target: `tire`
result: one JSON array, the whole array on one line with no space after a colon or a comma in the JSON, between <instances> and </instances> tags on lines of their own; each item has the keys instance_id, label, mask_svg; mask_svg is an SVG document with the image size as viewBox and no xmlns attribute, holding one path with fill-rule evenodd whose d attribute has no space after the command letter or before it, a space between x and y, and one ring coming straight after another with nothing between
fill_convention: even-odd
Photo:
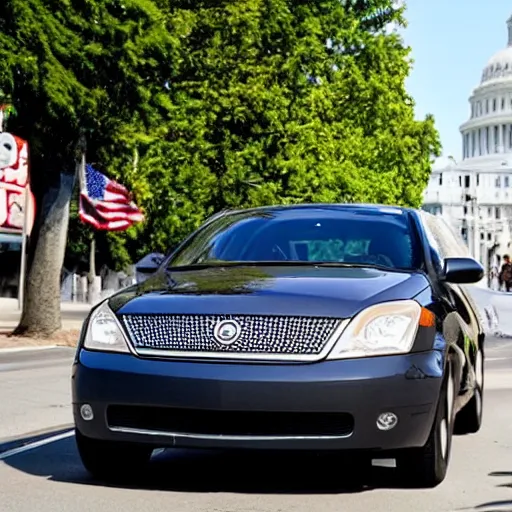
<instances>
[{"instance_id":1,"label":"tire","mask_svg":"<svg viewBox=\"0 0 512 512\"><path fill-rule=\"evenodd\" d=\"M397 466L398 474L409 484L413 487L422 488L433 488L442 483L446 476L450 458L453 427L453 408L455 393L455 386L450 366L445 384L442 389L433 426L426 444L422 448L414 449L409 449L398 455L397 460Z\"/></svg>"},{"instance_id":2,"label":"tire","mask_svg":"<svg viewBox=\"0 0 512 512\"><path fill-rule=\"evenodd\" d=\"M76 443L81 460L85 468L94 478L111 481L130 480L141 474L141 470L149 463L153 450L151 447L129 443L98 440L86 437L77 430L75 430Z\"/></svg>"},{"instance_id":3,"label":"tire","mask_svg":"<svg viewBox=\"0 0 512 512\"><path fill-rule=\"evenodd\" d=\"M477 433L480 429L482 424L483 412L484 372L484 355L482 350L478 350L475 359L475 385L474 394L470 401L457 413L455 420L454 433L457 435L464 435Z\"/></svg>"},{"instance_id":4,"label":"tire","mask_svg":"<svg viewBox=\"0 0 512 512\"><path fill-rule=\"evenodd\" d=\"M359 488L368 478L371 473L372 466L371 463L371 457L365 453L359 453L359 454L348 456L345 455L341 457L341 462L346 468L350 468L349 472L344 477L344 484L349 488Z\"/></svg>"}]
</instances>

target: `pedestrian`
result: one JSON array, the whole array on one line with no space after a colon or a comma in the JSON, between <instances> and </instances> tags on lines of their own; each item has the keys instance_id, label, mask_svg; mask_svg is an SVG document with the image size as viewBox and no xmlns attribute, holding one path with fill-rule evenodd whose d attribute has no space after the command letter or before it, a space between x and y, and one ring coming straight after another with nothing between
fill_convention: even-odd
<instances>
[{"instance_id":1,"label":"pedestrian","mask_svg":"<svg viewBox=\"0 0 512 512\"><path fill-rule=\"evenodd\" d=\"M489 277L489 288L493 290L500 290L499 275L500 272L498 264L492 264L491 266L490 264Z\"/></svg>"},{"instance_id":2,"label":"pedestrian","mask_svg":"<svg viewBox=\"0 0 512 512\"><path fill-rule=\"evenodd\" d=\"M504 285L507 292L510 292L512 288L512 265L509 254L503 256L503 264L499 275L499 279L500 287Z\"/></svg>"}]
</instances>

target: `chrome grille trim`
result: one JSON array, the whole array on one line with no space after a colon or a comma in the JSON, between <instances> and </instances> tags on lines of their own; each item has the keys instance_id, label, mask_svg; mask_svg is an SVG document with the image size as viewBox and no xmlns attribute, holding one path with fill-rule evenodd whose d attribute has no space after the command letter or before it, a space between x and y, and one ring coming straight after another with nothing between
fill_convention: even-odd
<instances>
[{"instance_id":1,"label":"chrome grille trim","mask_svg":"<svg viewBox=\"0 0 512 512\"><path fill-rule=\"evenodd\" d=\"M240 360L262 361L305 362L312 362L319 361L327 357L350 321L350 319L335 319L312 317L262 317L282 320L289 318L299 318L305 320L330 321L333 327L323 341L323 345L317 353L292 353L274 352L238 351L222 350L222 346L218 346L218 350L176 350L157 348L149 348L138 345L136 336L128 318L135 315L122 315L121 320L124 328L129 336L130 344L137 355L144 357L163 358L170 358ZM215 315L218 320L226 318L249 318L249 315ZM146 316L155 319L156 315L136 315L140 316Z\"/></svg>"},{"instance_id":2,"label":"chrome grille trim","mask_svg":"<svg viewBox=\"0 0 512 512\"><path fill-rule=\"evenodd\" d=\"M334 440L351 438L353 432L339 436L327 435L305 435L297 436L291 435L287 436L271 435L273 436L237 435L220 435L206 434L184 433L177 433L164 431L154 430L139 429L127 427L109 427L110 431L117 433L146 436L159 437L167 437L179 439L215 440L228 441L275 441L298 440Z\"/></svg>"}]
</instances>

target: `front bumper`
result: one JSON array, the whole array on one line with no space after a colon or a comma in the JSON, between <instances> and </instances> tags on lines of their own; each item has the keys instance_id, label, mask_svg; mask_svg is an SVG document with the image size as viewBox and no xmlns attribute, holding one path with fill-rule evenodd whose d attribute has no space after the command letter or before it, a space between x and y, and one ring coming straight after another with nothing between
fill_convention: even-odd
<instances>
[{"instance_id":1,"label":"front bumper","mask_svg":"<svg viewBox=\"0 0 512 512\"><path fill-rule=\"evenodd\" d=\"M307 364L245 364L149 360L129 355L104 353L81 350L73 367L72 386L74 416L77 429L89 438L147 443L159 447L219 448L287 450L391 450L424 446L432 426L444 374L444 353L435 350L416 354ZM398 416L398 423L392 430L380 431L376 423L378 415L390 411ZM90 404L95 414L92 420L84 421L79 411L82 404Z\"/></svg>"}]
</instances>

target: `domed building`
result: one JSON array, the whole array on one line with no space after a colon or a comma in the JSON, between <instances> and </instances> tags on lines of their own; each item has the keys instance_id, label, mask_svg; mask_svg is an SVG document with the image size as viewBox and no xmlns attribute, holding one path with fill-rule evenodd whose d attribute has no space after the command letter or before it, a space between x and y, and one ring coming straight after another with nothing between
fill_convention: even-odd
<instances>
[{"instance_id":1,"label":"domed building","mask_svg":"<svg viewBox=\"0 0 512 512\"><path fill-rule=\"evenodd\" d=\"M471 118L460 126L463 159L459 162L449 158L440 159L435 163L428 186L424 194L424 209L442 216L466 241L473 256L484 264L487 270L498 264L501 256L512 251L510 235L512 219L512 17L507 21L508 33L508 46L491 57L483 71L480 83L469 98Z\"/></svg>"}]
</instances>

